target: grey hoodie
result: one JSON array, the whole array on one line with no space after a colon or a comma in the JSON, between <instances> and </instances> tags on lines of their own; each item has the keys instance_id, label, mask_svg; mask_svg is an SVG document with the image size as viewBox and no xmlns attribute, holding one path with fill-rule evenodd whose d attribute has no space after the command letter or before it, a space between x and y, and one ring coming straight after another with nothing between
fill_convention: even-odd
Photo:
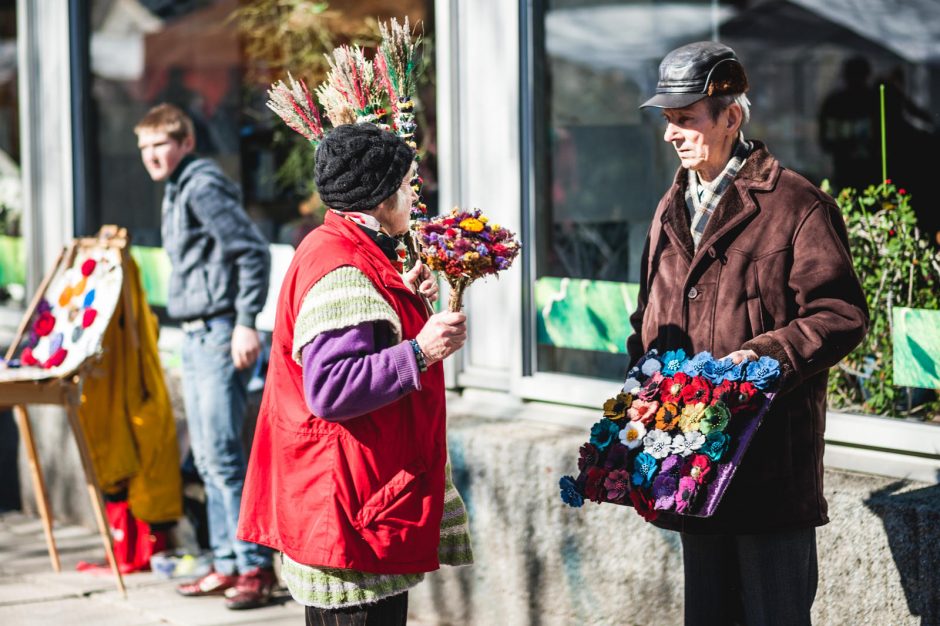
<instances>
[{"instance_id":1,"label":"grey hoodie","mask_svg":"<svg viewBox=\"0 0 940 626\"><path fill-rule=\"evenodd\" d=\"M167 182L162 207L162 238L172 266L168 294L168 314L175 319L190 320L232 311L236 314L236 324L253 327L255 318L263 307L267 296L270 267L270 256L267 243L243 210L238 186L226 177L216 163L208 159L187 156L179 165Z\"/></svg>"}]
</instances>

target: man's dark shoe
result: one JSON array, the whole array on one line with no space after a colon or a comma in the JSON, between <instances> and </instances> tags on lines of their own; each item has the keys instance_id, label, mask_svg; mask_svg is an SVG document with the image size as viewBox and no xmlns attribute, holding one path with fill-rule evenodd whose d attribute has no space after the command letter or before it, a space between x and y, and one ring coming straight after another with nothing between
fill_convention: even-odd
<instances>
[{"instance_id":1,"label":"man's dark shoe","mask_svg":"<svg viewBox=\"0 0 940 626\"><path fill-rule=\"evenodd\" d=\"M206 575L192 582L179 585L176 589L180 595L188 597L198 597L205 596L222 595L228 590L234 587L238 579L237 575L226 575L213 571Z\"/></svg>"},{"instance_id":2,"label":"man's dark shoe","mask_svg":"<svg viewBox=\"0 0 940 626\"><path fill-rule=\"evenodd\" d=\"M272 567L267 568L256 568L240 575L232 588L225 592L225 604L227 608L234 610L252 609L268 604L277 581Z\"/></svg>"}]
</instances>

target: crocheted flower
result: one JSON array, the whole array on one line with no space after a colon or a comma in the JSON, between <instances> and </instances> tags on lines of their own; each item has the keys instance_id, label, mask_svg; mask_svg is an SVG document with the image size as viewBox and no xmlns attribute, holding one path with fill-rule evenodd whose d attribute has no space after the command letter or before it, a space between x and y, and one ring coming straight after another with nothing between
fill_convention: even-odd
<instances>
[{"instance_id":1,"label":"crocheted flower","mask_svg":"<svg viewBox=\"0 0 940 626\"><path fill-rule=\"evenodd\" d=\"M724 380L736 382L740 382L744 380L746 369L748 363L746 360L732 366L732 367L724 373Z\"/></svg>"},{"instance_id":2,"label":"crocheted flower","mask_svg":"<svg viewBox=\"0 0 940 626\"><path fill-rule=\"evenodd\" d=\"M700 453L706 455L708 458L717 463L721 461L728 449L730 444L730 436L723 432L716 431L712 431L705 437L705 441L699 450Z\"/></svg>"},{"instance_id":3,"label":"crocheted flower","mask_svg":"<svg viewBox=\"0 0 940 626\"><path fill-rule=\"evenodd\" d=\"M585 443L580 447L579 452L578 467L580 471L583 471L589 467L598 465L600 460L600 452L597 447L590 443Z\"/></svg>"},{"instance_id":4,"label":"crocheted flower","mask_svg":"<svg viewBox=\"0 0 940 626\"><path fill-rule=\"evenodd\" d=\"M564 503L572 507L580 507L584 504L584 499L578 489L574 479L570 476L565 475L559 481L559 485L561 492L561 498Z\"/></svg>"},{"instance_id":5,"label":"crocheted flower","mask_svg":"<svg viewBox=\"0 0 940 626\"><path fill-rule=\"evenodd\" d=\"M710 352L704 351L697 354L683 364L680 371L692 377L701 376L704 368L706 364L714 360Z\"/></svg>"},{"instance_id":6,"label":"crocheted flower","mask_svg":"<svg viewBox=\"0 0 940 626\"><path fill-rule=\"evenodd\" d=\"M626 393L632 393L637 392L641 388L641 384L639 380L632 377L628 377L623 384L622 391Z\"/></svg>"},{"instance_id":7,"label":"crocheted flower","mask_svg":"<svg viewBox=\"0 0 940 626\"><path fill-rule=\"evenodd\" d=\"M684 476L679 479L677 495L676 493L675 509L677 513L684 513L691 507L694 502L698 489L698 483L691 476Z\"/></svg>"},{"instance_id":8,"label":"crocheted flower","mask_svg":"<svg viewBox=\"0 0 940 626\"><path fill-rule=\"evenodd\" d=\"M683 407L680 417L679 424L679 428L684 434L692 431L699 430L701 420L703 419L706 406L703 402Z\"/></svg>"},{"instance_id":9,"label":"crocheted flower","mask_svg":"<svg viewBox=\"0 0 940 626\"><path fill-rule=\"evenodd\" d=\"M647 401L658 400L660 393L660 386L665 379L660 372L655 372L644 384L637 395L638 398Z\"/></svg>"},{"instance_id":10,"label":"crocheted flower","mask_svg":"<svg viewBox=\"0 0 940 626\"><path fill-rule=\"evenodd\" d=\"M682 391L686 385L688 385L691 379L687 375L680 372L671 377L665 378L660 385L661 402L668 402L680 404Z\"/></svg>"},{"instance_id":11,"label":"crocheted flower","mask_svg":"<svg viewBox=\"0 0 940 626\"><path fill-rule=\"evenodd\" d=\"M656 373L661 371L662 365L660 361L654 358L647 358L642 364L640 369L643 375L650 377Z\"/></svg>"},{"instance_id":12,"label":"crocheted flower","mask_svg":"<svg viewBox=\"0 0 940 626\"><path fill-rule=\"evenodd\" d=\"M652 360L659 362L658 359L658 352L656 349L652 349L641 357L627 372L626 377L629 378L639 379L643 375L643 367L647 361Z\"/></svg>"},{"instance_id":13,"label":"crocheted flower","mask_svg":"<svg viewBox=\"0 0 940 626\"><path fill-rule=\"evenodd\" d=\"M666 432L659 430L652 430L647 433L643 439L644 452L657 459L665 458L669 454L671 449L672 437Z\"/></svg>"},{"instance_id":14,"label":"crocheted flower","mask_svg":"<svg viewBox=\"0 0 940 626\"><path fill-rule=\"evenodd\" d=\"M607 500L610 502L622 502L629 491L630 481L630 474L624 470L614 470L607 475L604 485L607 490Z\"/></svg>"},{"instance_id":15,"label":"crocheted flower","mask_svg":"<svg viewBox=\"0 0 940 626\"><path fill-rule=\"evenodd\" d=\"M700 432L706 435L713 431L724 431L728 424L730 417L730 411L726 405L722 402L718 401L707 407L699 427Z\"/></svg>"},{"instance_id":16,"label":"crocheted flower","mask_svg":"<svg viewBox=\"0 0 940 626\"><path fill-rule=\"evenodd\" d=\"M604 488L604 482L608 473L605 469L598 467L592 467L588 469L584 489L584 495L590 500L594 502L601 503L605 500L606 492Z\"/></svg>"},{"instance_id":17,"label":"crocheted flower","mask_svg":"<svg viewBox=\"0 0 940 626\"><path fill-rule=\"evenodd\" d=\"M654 480L651 487L651 495L654 502L653 507L657 510L672 510L675 506L675 498L678 487L679 476L672 474L660 473Z\"/></svg>"},{"instance_id":18,"label":"crocheted flower","mask_svg":"<svg viewBox=\"0 0 940 626\"><path fill-rule=\"evenodd\" d=\"M679 434L674 437L671 444L671 450L672 454L686 457L690 455L695 451L702 447L705 441L705 436L695 430L684 434Z\"/></svg>"},{"instance_id":19,"label":"crocheted flower","mask_svg":"<svg viewBox=\"0 0 940 626\"><path fill-rule=\"evenodd\" d=\"M627 414L632 421L640 421L647 425L652 422L659 407L659 403L655 401L647 401L635 399L627 412Z\"/></svg>"},{"instance_id":20,"label":"crocheted flower","mask_svg":"<svg viewBox=\"0 0 940 626\"><path fill-rule=\"evenodd\" d=\"M666 352L662 358L662 362L663 366L661 371L666 376L671 376L681 371L681 369L687 358L686 354L683 349L678 349L678 350Z\"/></svg>"},{"instance_id":21,"label":"crocheted flower","mask_svg":"<svg viewBox=\"0 0 940 626\"><path fill-rule=\"evenodd\" d=\"M609 399L604 403L603 410L604 417L616 421L618 421L625 418L627 410L633 402L633 396L628 393L620 393L614 398Z\"/></svg>"},{"instance_id":22,"label":"crocheted flower","mask_svg":"<svg viewBox=\"0 0 940 626\"><path fill-rule=\"evenodd\" d=\"M85 296L84 301L83 299L82 307L87 308L91 306L94 302L96 294L96 289L91 289Z\"/></svg>"},{"instance_id":23,"label":"crocheted flower","mask_svg":"<svg viewBox=\"0 0 940 626\"><path fill-rule=\"evenodd\" d=\"M670 455L661 461L660 468L660 474L672 474L678 477L682 466L685 462L685 459L677 455Z\"/></svg>"},{"instance_id":24,"label":"crocheted flower","mask_svg":"<svg viewBox=\"0 0 940 626\"><path fill-rule=\"evenodd\" d=\"M719 385L724 381L726 375L735 365L730 358L726 358L718 360L712 360L704 364L700 373L714 385Z\"/></svg>"},{"instance_id":25,"label":"crocheted flower","mask_svg":"<svg viewBox=\"0 0 940 626\"><path fill-rule=\"evenodd\" d=\"M733 416L743 412L749 412L756 411L763 400L763 396L753 384L749 382L745 382L737 385L734 395L726 403L732 415Z\"/></svg>"},{"instance_id":26,"label":"crocheted flower","mask_svg":"<svg viewBox=\"0 0 940 626\"><path fill-rule=\"evenodd\" d=\"M766 390L772 387L780 375L780 368L779 364L776 360L766 356L762 356L756 361L749 362L746 367L745 377L747 381L751 383L759 390Z\"/></svg>"},{"instance_id":27,"label":"crocheted flower","mask_svg":"<svg viewBox=\"0 0 940 626\"><path fill-rule=\"evenodd\" d=\"M42 312L38 317L33 327L34 332L40 337L48 336L53 330L56 321L53 315L49 312Z\"/></svg>"},{"instance_id":28,"label":"crocheted flower","mask_svg":"<svg viewBox=\"0 0 940 626\"><path fill-rule=\"evenodd\" d=\"M675 403L669 402L665 402L659 408L655 416L655 428L664 431L672 431L678 424L680 416L680 412L678 407Z\"/></svg>"},{"instance_id":29,"label":"crocheted flower","mask_svg":"<svg viewBox=\"0 0 940 626\"><path fill-rule=\"evenodd\" d=\"M84 277L88 277L93 273L95 268L97 264L94 259L88 258L81 266L81 272Z\"/></svg>"},{"instance_id":30,"label":"crocheted flower","mask_svg":"<svg viewBox=\"0 0 940 626\"><path fill-rule=\"evenodd\" d=\"M709 403L711 396L712 386L704 377L696 376L682 389L681 394L682 402L687 405L701 403Z\"/></svg>"},{"instance_id":31,"label":"crocheted flower","mask_svg":"<svg viewBox=\"0 0 940 626\"><path fill-rule=\"evenodd\" d=\"M48 300L42 297L37 305L37 309L36 310L38 314L46 313L51 312L52 307Z\"/></svg>"},{"instance_id":32,"label":"crocheted flower","mask_svg":"<svg viewBox=\"0 0 940 626\"><path fill-rule=\"evenodd\" d=\"M59 350L63 345L64 340L64 336L62 332L54 332L49 337L49 353L53 354Z\"/></svg>"},{"instance_id":33,"label":"crocheted flower","mask_svg":"<svg viewBox=\"0 0 940 626\"><path fill-rule=\"evenodd\" d=\"M603 467L608 471L627 468L629 464L629 460L630 450L623 444L618 442L612 444L608 449L606 458L604 462Z\"/></svg>"},{"instance_id":34,"label":"crocheted flower","mask_svg":"<svg viewBox=\"0 0 940 626\"><path fill-rule=\"evenodd\" d=\"M709 478L712 470L712 466L711 462L707 456L702 454L694 454L682 468L681 473L683 477L687 476L692 478L699 484L704 484Z\"/></svg>"},{"instance_id":35,"label":"crocheted flower","mask_svg":"<svg viewBox=\"0 0 940 626\"><path fill-rule=\"evenodd\" d=\"M635 458L632 476L632 481L633 485L643 488L648 488L658 468L657 460L651 455L643 451Z\"/></svg>"},{"instance_id":36,"label":"crocheted flower","mask_svg":"<svg viewBox=\"0 0 940 626\"><path fill-rule=\"evenodd\" d=\"M637 489L630 490L630 498L636 512L642 516L646 522L651 522L658 518L659 514L653 507L653 501L641 491Z\"/></svg>"},{"instance_id":37,"label":"crocheted flower","mask_svg":"<svg viewBox=\"0 0 940 626\"><path fill-rule=\"evenodd\" d=\"M621 442L629 449L635 449L640 446L647 432L646 427L642 421L631 421L626 423L624 429L620 431L619 436Z\"/></svg>"},{"instance_id":38,"label":"crocheted flower","mask_svg":"<svg viewBox=\"0 0 940 626\"><path fill-rule=\"evenodd\" d=\"M603 451L617 438L620 428L616 423L607 418L603 418L592 426L591 431L590 443L594 445L599 451Z\"/></svg>"}]
</instances>

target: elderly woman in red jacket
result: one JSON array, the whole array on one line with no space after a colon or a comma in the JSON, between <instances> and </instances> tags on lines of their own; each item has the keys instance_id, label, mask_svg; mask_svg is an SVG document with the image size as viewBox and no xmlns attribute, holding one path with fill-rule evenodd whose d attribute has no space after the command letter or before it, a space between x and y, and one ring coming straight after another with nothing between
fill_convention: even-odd
<instances>
[{"instance_id":1,"label":"elderly woman in red jacket","mask_svg":"<svg viewBox=\"0 0 940 626\"><path fill-rule=\"evenodd\" d=\"M438 290L427 269L419 266L402 275L403 245L394 237L407 231L413 201L414 151L399 138L370 124L337 126L319 145L316 156L316 182L323 200L330 208L323 225L306 237L297 250L280 291L270 364L244 490L238 537L270 546L282 552L282 577L296 600L307 606L307 624L372 623L405 624L407 613L407 591L441 563L466 564L472 561L464 507L449 478L445 431L445 403L442 360L461 347L466 340L466 319L462 313L427 314L421 295L435 299Z\"/></svg>"}]
</instances>

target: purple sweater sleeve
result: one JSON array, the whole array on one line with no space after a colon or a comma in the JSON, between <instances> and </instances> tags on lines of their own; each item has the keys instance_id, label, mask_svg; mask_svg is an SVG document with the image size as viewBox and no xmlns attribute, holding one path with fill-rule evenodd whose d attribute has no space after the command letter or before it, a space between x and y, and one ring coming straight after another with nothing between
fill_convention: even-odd
<instances>
[{"instance_id":1,"label":"purple sweater sleeve","mask_svg":"<svg viewBox=\"0 0 940 626\"><path fill-rule=\"evenodd\" d=\"M383 324L379 322L366 322L353 327L320 333L302 349L303 384L307 406L315 416L331 421L344 421L364 414L395 401L412 391L420 389L420 373L412 347L407 341L388 347L382 346Z\"/></svg>"}]
</instances>

